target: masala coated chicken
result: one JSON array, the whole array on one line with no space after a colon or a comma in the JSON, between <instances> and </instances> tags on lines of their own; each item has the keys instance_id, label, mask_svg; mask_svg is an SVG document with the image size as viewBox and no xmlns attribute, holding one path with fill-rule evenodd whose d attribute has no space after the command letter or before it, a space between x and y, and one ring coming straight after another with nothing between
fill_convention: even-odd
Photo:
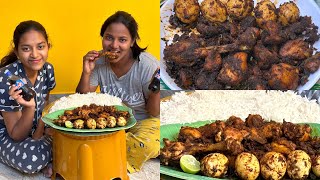
<instances>
[{"instance_id":1,"label":"masala coated chicken","mask_svg":"<svg viewBox=\"0 0 320 180\"><path fill-rule=\"evenodd\" d=\"M181 29L182 35L176 34L173 39L173 43L165 47L163 60L166 62L166 71L174 80L177 85L184 89L272 89L284 90L295 89L300 85L304 85L309 79L310 74L315 72L319 69L320 63L316 50L313 46L315 42L319 40L318 28L312 21L311 17L305 16L301 16L296 4L292 2L280 4L280 8L276 8L273 1L267 0L259 1L252 11L252 0L242 0L244 1L233 0L225 1L213 0L202 1L201 8L202 12L192 24L187 25L183 23L170 22L173 27ZM241 52L247 53L247 67L245 71L239 69L240 64L233 63L227 60L235 54ZM217 8L221 14L214 14L213 8ZM178 15L174 14L169 19L174 19ZM223 13L226 8L227 16Z\"/></svg>"},{"instance_id":2,"label":"masala coated chicken","mask_svg":"<svg viewBox=\"0 0 320 180\"><path fill-rule=\"evenodd\" d=\"M117 59L119 57L118 52L104 51L106 52L101 52L99 56L100 57L104 56L108 58L109 59Z\"/></svg>"},{"instance_id":3,"label":"masala coated chicken","mask_svg":"<svg viewBox=\"0 0 320 180\"><path fill-rule=\"evenodd\" d=\"M238 84L243 80L244 80L247 73L248 66L247 65L247 61L248 55L244 52L238 52L231 56L224 59L222 66L222 67L217 78L217 81L226 85L233 86L237 85Z\"/></svg>"},{"instance_id":4,"label":"masala coated chicken","mask_svg":"<svg viewBox=\"0 0 320 180\"><path fill-rule=\"evenodd\" d=\"M81 129L85 128L92 129L98 128L102 129L106 127L115 127L116 125L120 126L124 126L127 122L127 121L130 117L130 113L126 111L120 111L115 108L115 106L99 106L95 104L90 104L89 106L87 105L83 105L82 107L78 107L72 110L65 110L63 114L59 116L59 118L54 120L53 123L59 126L68 127L64 124L67 122L71 122L73 125L67 128L72 128Z\"/></svg>"},{"instance_id":5,"label":"masala coated chicken","mask_svg":"<svg viewBox=\"0 0 320 180\"><path fill-rule=\"evenodd\" d=\"M282 59L287 60L296 61L300 61L310 57L312 54L312 48L310 48L309 44L302 39L297 39L293 40L290 40L285 43L280 49L279 54L280 55Z\"/></svg>"},{"instance_id":6,"label":"masala coated chicken","mask_svg":"<svg viewBox=\"0 0 320 180\"><path fill-rule=\"evenodd\" d=\"M209 54L213 52L218 53L222 53L238 51L248 51L252 49L256 43L256 39L258 38L259 34L259 30L253 27L248 29L244 32L243 32L235 42L231 44L205 47L205 43L202 39L195 35L191 35L189 39L184 39L168 46L164 51L164 60L168 61L172 61L182 66L191 66L202 59L206 58Z\"/></svg>"},{"instance_id":7,"label":"masala coated chicken","mask_svg":"<svg viewBox=\"0 0 320 180\"><path fill-rule=\"evenodd\" d=\"M275 89L284 90L293 90L297 88L299 83L299 69L296 67L286 63L280 63L278 64L273 64L269 71L266 75L268 80L268 84L271 88Z\"/></svg>"},{"instance_id":8,"label":"masala coated chicken","mask_svg":"<svg viewBox=\"0 0 320 180\"><path fill-rule=\"evenodd\" d=\"M178 135L177 141L171 141L167 139L164 139L164 146L160 151L160 159L162 164L167 165L177 165L181 156L187 154L196 156L200 156L205 153L222 152L229 157L233 157L245 151L252 153L260 159L265 153L271 151L281 153L287 155L291 152L297 149L301 149L304 144L304 151L311 153L312 157L320 153L316 148L320 148L320 138L311 138L311 128L307 125L290 123L285 121L282 123L271 121L264 121L260 115L249 115L245 121L232 115L227 121L217 121L197 128L195 127L181 127L180 131ZM231 162L230 166L235 166Z\"/></svg>"}]
</instances>

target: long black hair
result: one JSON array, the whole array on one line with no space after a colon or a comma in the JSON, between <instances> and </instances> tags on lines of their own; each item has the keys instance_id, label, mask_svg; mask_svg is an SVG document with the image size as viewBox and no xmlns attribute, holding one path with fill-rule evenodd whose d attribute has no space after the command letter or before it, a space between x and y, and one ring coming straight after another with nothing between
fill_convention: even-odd
<instances>
[{"instance_id":1,"label":"long black hair","mask_svg":"<svg viewBox=\"0 0 320 180\"><path fill-rule=\"evenodd\" d=\"M48 36L44 27L39 23L35 21L30 20L28 21L24 21L19 24L16 28L13 35L13 40L14 46L12 50L6 56L2 58L0 64L0 68L10 64L16 61L18 58L14 52L15 50L17 51L20 40L24 33L31 31L29 30L34 30L41 33L43 35L47 42L48 42Z\"/></svg>"},{"instance_id":2,"label":"long black hair","mask_svg":"<svg viewBox=\"0 0 320 180\"><path fill-rule=\"evenodd\" d=\"M121 23L126 26L127 29L129 30L131 37L134 41L134 43L132 47L131 48L133 54L133 58L139 60L138 58L141 52L144 52L147 48L148 47L142 48L137 44L137 40L141 39L138 33L138 25L134 18L129 13L122 11L117 11L117 12L108 18L103 24L100 31L100 36L103 37L105 31L110 24L115 23Z\"/></svg>"}]
</instances>

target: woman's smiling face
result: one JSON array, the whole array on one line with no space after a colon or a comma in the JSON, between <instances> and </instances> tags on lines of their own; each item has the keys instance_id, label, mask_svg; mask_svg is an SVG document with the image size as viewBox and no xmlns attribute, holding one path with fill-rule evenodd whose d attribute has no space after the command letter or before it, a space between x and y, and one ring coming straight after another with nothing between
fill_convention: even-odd
<instances>
[{"instance_id":1,"label":"woman's smiling face","mask_svg":"<svg viewBox=\"0 0 320 180\"><path fill-rule=\"evenodd\" d=\"M103 36L102 44L104 51L108 51L115 52L120 56L116 59L110 60L111 59L107 60L111 63L115 63L118 62L123 59L128 58L130 57L132 52L131 47L133 45L134 41L131 36L129 31L126 27L126 26L121 23L111 23L106 29Z\"/></svg>"},{"instance_id":2,"label":"woman's smiling face","mask_svg":"<svg viewBox=\"0 0 320 180\"><path fill-rule=\"evenodd\" d=\"M19 44L15 52L17 56L20 60L24 67L27 71L31 70L32 71L37 71L41 69L45 63L47 59L48 55L48 51L49 47L48 43L42 33L39 32L34 30L30 30L22 35L20 39Z\"/></svg>"}]
</instances>

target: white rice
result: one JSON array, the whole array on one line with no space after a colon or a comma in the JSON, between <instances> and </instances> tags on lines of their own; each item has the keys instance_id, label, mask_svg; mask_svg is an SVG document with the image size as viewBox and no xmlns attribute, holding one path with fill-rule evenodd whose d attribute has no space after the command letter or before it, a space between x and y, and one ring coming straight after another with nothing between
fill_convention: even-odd
<instances>
[{"instance_id":1,"label":"white rice","mask_svg":"<svg viewBox=\"0 0 320 180\"><path fill-rule=\"evenodd\" d=\"M272 120L280 122L284 120L288 122L320 122L320 106L316 102L316 100L309 100L305 97L302 97L292 91L288 91L284 92L280 91L243 91L245 90L237 91L221 91L217 90L213 91L203 91L196 91L188 95L187 93L183 91L175 93L170 100L162 102L160 103L161 110L160 114L161 120L161 124L168 124L200 121L209 120L225 120L233 115L241 118L244 120L250 114L259 114L266 120Z\"/></svg>"},{"instance_id":2,"label":"white rice","mask_svg":"<svg viewBox=\"0 0 320 180\"><path fill-rule=\"evenodd\" d=\"M76 93L65 97L63 97L56 101L52 107L50 109L49 113L59 110L74 107L80 107L84 105L89 105L93 103L97 105L122 105L122 101L120 98L106 94L94 93L80 94Z\"/></svg>"}]
</instances>

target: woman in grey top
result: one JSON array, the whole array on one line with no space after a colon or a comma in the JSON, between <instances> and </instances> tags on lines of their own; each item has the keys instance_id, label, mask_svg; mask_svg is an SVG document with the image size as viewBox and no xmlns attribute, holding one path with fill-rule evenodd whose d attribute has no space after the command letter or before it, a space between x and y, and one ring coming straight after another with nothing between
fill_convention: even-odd
<instances>
[{"instance_id":1,"label":"woman in grey top","mask_svg":"<svg viewBox=\"0 0 320 180\"><path fill-rule=\"evenodd\" d=\"M127 155L129 172L139 171L143 162L151 157L157 157L159 150L159 133L160 119L149 118L159 116L160 110L160 92L152 92L147 88L150 83L153 75L159 66L157 61L150 53L144 52L147 48L142 48L136 43L139 39L138 26L134 18L129 14L122 11L118 11L107 19L101 27L100 35L102 38L103 51L91 50L83 58L83 69L80 81L77 87L76 91L82 93L95 92L99 85L101 93L107 93L121 98L123 102L134 110L134 115L138 122L136 126L127 133L127 145L128 151ZM142 133L146 137L141 137ZM135 136L139 133L139 137ZM101 55L106 53L108 55ZM135 130L139 127L138 131Z\"/></svg>"}]
</instances>

